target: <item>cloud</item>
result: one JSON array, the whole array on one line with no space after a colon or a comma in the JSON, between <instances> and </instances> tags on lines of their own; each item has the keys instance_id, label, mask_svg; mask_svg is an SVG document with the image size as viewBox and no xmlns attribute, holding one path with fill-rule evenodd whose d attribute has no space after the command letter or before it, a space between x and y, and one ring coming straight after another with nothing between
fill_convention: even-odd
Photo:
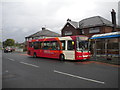
<instances>
[{"instance_id":1,"label":"cloud","mask_svg":"<svg viewBox=\"0 0 120 90\"><path fill-rule=\"evenodd\" d=\"M109 20L111 20L110 12L113 7L116 11L117 13L117 4L118 0L105 0L107 1L101 0L5 0L3 1L2 2L2 9L2 15L0 15L1 16L3 21L1 22L3 26L2 25L3 33L3 40L7 39L8 38L12 38L19 42L23 42L25 37L26 36L41 30L42 27L45 26L50 29L50 30L55 32L60 33L60 31L66 22L67 19L69 18L75 21L79 21L86 18L93 16L99 15ZM1 8L1 4L0 6Z\"/></svg>"}]
</instances>

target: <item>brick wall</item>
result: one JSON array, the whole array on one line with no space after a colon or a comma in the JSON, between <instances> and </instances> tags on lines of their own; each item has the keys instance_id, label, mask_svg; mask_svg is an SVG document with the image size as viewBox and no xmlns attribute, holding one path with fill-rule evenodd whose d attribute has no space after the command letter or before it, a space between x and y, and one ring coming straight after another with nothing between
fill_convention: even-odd
<instances>
[{"instance_id":1,"label":"brick wall","mask_svg":"<svg viewBox=\"0 0 120 90\"><path fill-rule=\"evenodd\" d=\"M88 36L89 37L93 36L95 34L100 34L105 33L105 27L102 26L100 27L101 26L97 27L98 29L99 27L100 32L96 33L89 33L90 28L86 28L82 29L84 30L84 35ZM92 28L96 28L96 27L92 27Z\"/></svg>"},{"instance_id":2,"label":"brick wall","mask_svg":"<svg viewBox=\"0 0 120 90\"><path fill-rule=\"evenodd\" d=\"M70 35L67 35L69 36L79 35L80 33L80 29L75 29L71 24L67 23L63 29L61 31L62 36L66 36L65 33L68 32L72 32L72 34Z\"/></svg>"}]
</instances>

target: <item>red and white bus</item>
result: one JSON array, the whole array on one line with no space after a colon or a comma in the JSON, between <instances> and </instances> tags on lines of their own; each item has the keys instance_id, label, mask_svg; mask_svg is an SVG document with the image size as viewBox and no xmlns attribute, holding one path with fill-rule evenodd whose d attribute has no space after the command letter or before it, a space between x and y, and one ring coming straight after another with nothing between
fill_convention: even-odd
<instances>
[{"instance_id":1,"label":"red and white bus","mask_svg":"<svg viewBox=\"0 0 120 90\"><path fill-rule=\"evenodd\" d=\"M50 38L38 39L28 40L27 45L27 51L28 55L35 57L41 57L54 58L62 60L85 60L90 58L90 51L88 49L88 38L87 36L79 35L80 36L75 36L59 37Z\"/></svg>"}]
</instances>

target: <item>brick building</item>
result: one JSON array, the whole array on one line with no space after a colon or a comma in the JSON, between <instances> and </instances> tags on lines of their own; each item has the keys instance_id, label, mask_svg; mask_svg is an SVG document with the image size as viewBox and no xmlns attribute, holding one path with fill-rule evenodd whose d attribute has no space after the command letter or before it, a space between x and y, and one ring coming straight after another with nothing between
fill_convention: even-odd
<instances>
[{"instance_id":1,"label":"brick building","mask_svg":"<svg viewBox=\"0 0 120 90\"><path fill-rule=\"evenodd\" d=\"M85 35L89 37L90 39L93 35L100 34L104 34L113 32L117 32L116 33L120 31L120 26L116 25L115 17L112 17L112 22L100 16L96 16L88 18L82 20L78 22L73 21L69 19L68 19L66 24L65 25L62 29L61 32L62 36L66 36L79 35ZM90 45L92 55L95 55L100 54L100 56L103 55L108 55L113 56L117 55L119 58L120 54L120 51L119 53L120 47L119 49L120 43L119 44L120 40L120 39L118 36L117 38L105 39L97 39L96 41L92 40L94 41L91 41L91 47ZM113 12L115 15L114 9L111 13ZM96 49L95 47L96 45Z\"/></svg>"},{"instance_id":2,"label":"brick building","mask_svg":"<svg viewBox=\"0 0 120 90\"><path fill-rule=\"evenodd\" d=\"M88 18L82 20L78 22L73 21L69 19L68 19L66 24L65 25L62 29L61 32L62 36L66 36L81 35L85 35L89 37L90 37L95 34L99 34L108 33L113 31L113 26L112 22L100 16L96 16ZM114 31L120 31L120 27L117 25Z\"/></svg>"}]
</instances>

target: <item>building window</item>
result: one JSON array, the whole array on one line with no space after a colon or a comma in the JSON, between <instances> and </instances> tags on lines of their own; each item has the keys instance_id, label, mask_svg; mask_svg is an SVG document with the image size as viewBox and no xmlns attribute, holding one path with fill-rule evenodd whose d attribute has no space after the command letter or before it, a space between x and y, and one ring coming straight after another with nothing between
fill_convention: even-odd
<instances>
[{"instance_id":1,"label":"building window","mask_svg":"<svg viewBox=\"0 0 120 90\"><path fill-rule=\"evenodd\" d=\"M82 34L85 34L83 28L82 30Z\"/></svg>"},{"instance_id":2,"label":"building window","mask_svg":"<svg viewBox=\"0 0 120 90\"><path fill-rule=\"evenodd\" d=\"M69 27L69 25L66 26Z\"/></svg>"},{"instance_id":3,"label":"building window","mask_svg":"<svg viewBox=\"0 0 120 90\"><path fill-rule=\"evenodd\" d=\"M97 27L93 28L91 28L89 29L89 33L99 33L100 31L101 30Z\"/></svg>"},{"instance_id":4,"label":"building window","mask_svg":"<svg viewBox=\"0 0 120 90\"><path fill-rule=\"evenodd\" d=\"M70 31L65 31L65 35L72 35L72 32Z\"/></svg>"}]
</instances>

